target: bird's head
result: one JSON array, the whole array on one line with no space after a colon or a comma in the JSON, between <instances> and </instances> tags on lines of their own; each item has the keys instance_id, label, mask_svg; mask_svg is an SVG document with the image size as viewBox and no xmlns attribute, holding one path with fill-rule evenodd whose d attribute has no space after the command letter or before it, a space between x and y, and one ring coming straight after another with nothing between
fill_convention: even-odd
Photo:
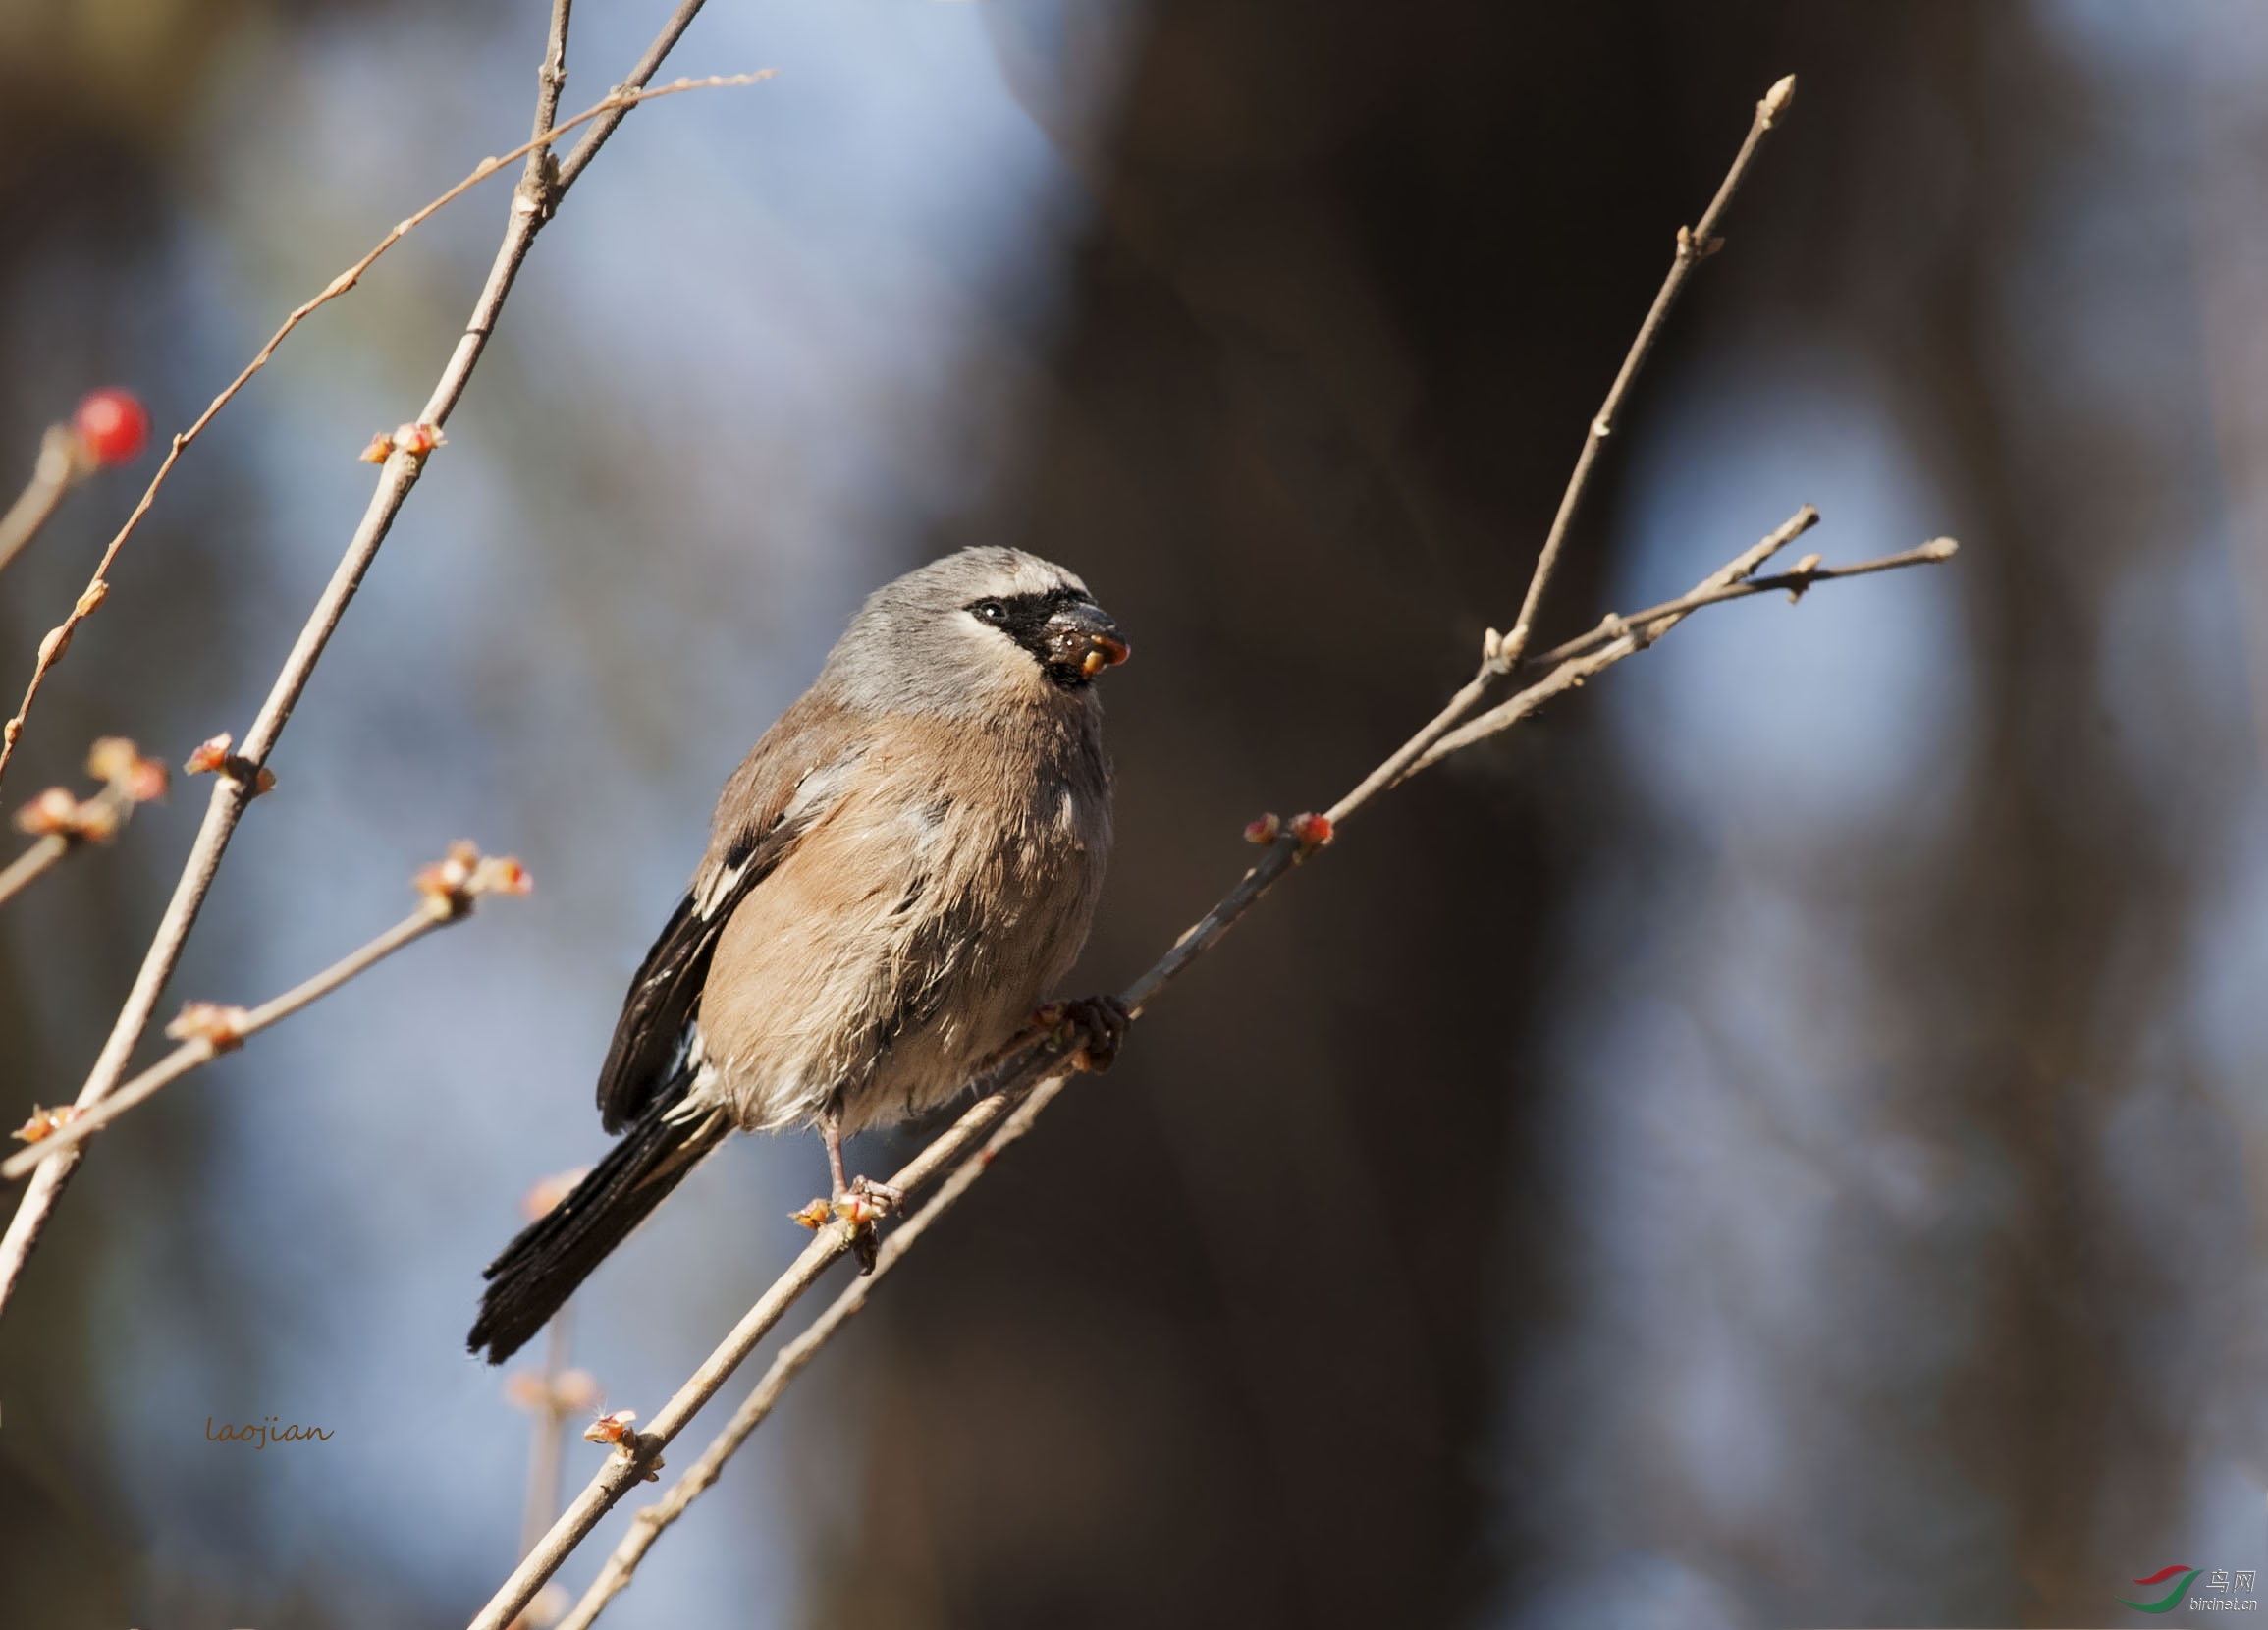
<instances>
[{"instance_id":1,"label":"bird's head","mask_svg":"<svg viewBox=\"0 0 2268 1630\"><path fill-rule=\"evenodd\" d=\"M1045 705L1087 696L1100 673L1126 660L1131 648L1113 620L1097 605L1079 576L1039 557L1001 546L962 550L897 578L870 596L830 657L827 677L847 700L869 708L968 714L1019 703Z\"/></svg>"}]
</instances>

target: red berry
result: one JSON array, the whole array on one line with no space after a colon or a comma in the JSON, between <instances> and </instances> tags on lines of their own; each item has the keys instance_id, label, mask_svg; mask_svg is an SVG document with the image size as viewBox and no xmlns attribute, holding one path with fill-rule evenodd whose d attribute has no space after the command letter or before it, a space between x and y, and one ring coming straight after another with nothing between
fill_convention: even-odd
<instances>
[{"instance_id":1,"label":"red berry","mask_svg":"<svg viewBox=\"0 0 2268 1630\"><path fill-rule=\"evenodd\" d=\"M106 388L87 394L75 411L74 426L80 440L98 465L106 466L126 463L139 455L147 440L150 422L147 411L134 393L118 388Z\"/></svg>"}]
</instances>

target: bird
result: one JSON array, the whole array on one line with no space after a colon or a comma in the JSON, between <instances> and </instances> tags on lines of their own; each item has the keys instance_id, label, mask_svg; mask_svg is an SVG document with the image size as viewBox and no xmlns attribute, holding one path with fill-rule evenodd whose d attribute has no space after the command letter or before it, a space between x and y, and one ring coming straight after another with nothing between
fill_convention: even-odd
<instances>
[{"instance_id":1,"label":"bird","mask_svg":"<svg viewBox=\"0 0 2268 1630\"><path fill-rule=\"evenodd\" d=\"M842 1139L934 1111L1041 1025L1074 1025L1089 1068L1107 1068L1123 1033L1127 1011L1108 997L1042 1005L1084 948L1112 842L1112 769L1104 749L1097 677L1131 655L1124 634L1072 571L1027 552L990 545L960 550L889 581L864 600L807 691L768 729L722 788L702 860L631 983L596 1084L603 1128L621 1138L566 1197L514 1238L493 1262L467 1349L499 1364L537 1332L593 1270L731 1132L817 1128L826 1144L834 1212L859 1221L852 1243L870 1270L873 1232L862 1219L898 1198L882 1185L843 1176ZM817 1201L798 1219L818 1227L829 1208Z\"/></svg>"}]
</instances>

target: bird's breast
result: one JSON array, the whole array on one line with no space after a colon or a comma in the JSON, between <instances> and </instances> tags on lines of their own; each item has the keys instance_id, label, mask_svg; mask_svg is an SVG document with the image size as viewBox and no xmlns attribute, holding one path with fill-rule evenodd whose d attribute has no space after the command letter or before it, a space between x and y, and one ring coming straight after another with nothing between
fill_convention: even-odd
<instances>
[{"instance_id":1,"label":"bird's breast","mask_svg":"<svg viewBox=\"0 0 2268 1630\"><path fill-rule=\"evenodd\" d=\"M744 1126L781 1126L806 1117L835 1097L850 1129L914 1114L957 1093L978 1064L1011 1038L1077 956L1086 937L1110 841L1107 777L1097 756L1006 751L983 738L943 752L900 741L870 755L857 784L742 900L720 940L699 1017L704 1042Z\"/></svg>"}]
</instances>

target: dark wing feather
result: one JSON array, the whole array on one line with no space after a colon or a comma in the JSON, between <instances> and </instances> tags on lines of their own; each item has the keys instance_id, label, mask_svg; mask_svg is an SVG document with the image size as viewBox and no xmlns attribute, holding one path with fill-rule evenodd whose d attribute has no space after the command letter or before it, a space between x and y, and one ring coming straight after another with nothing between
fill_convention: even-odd
<instances>
[{"instance_id":1,"label":"dark wing feather","mask_svg":"<svg viewBox=\"0 0 2268 1630\"><path fill-rule=\"evenodd\" d=\"M613 1134L637 1117L671 1073L700 995L713 950L733 905L758 875L753 866L747 879L716 912L703 914L695 892L688 892L648 952L629 991L598 1080L597 1099L605 1130Z\"/></svg>"},{"instance_id":2,"label":"dark wing feather","mask_svg":"<svg viewBox=\"0 0 2268 1630\"><path fill-rule=\"evenodd\" d=\"M597 1102L606 1131L615 1132L637 1117L671 1077L700 999L716 944L739 901L781 863L797 842L836 803L844 774L865 752L846 711L806 696L777 722L729 779L719 800L708 852L682 899L650 950L628 991L598 1083Z\"/></svg>"}]
</instances>

